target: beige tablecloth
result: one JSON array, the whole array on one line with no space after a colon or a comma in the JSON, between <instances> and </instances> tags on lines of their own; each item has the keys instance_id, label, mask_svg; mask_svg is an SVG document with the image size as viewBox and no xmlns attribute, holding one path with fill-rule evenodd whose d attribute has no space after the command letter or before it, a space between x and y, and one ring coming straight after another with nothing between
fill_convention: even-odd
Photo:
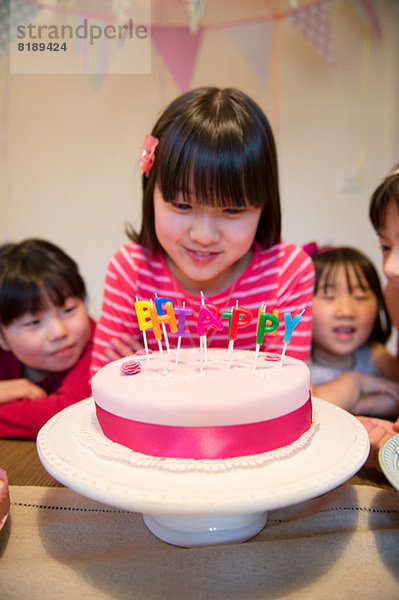
<instances>
[{"instance_id":1,"label":"beige tablecloth","mask_svg":"<svg viewBox=\"0 0 399 600\"><path fill-rule=\"evenodd\" d=\"M106 598L156 600L196 599L219 600L244 600L279 598L318 600L330 599L391 600L399 598L399 493L372 487L346 485L313 500L291 507L269 512L267 526L250 542L185 549L172 546L158 540L147 530L141 515L122 511L90 500L66 488L51 488L10 486L11 506L10 515L0 535L0 597L4 600L38 599L99 600Z\"/></svg>"}]
</instances>

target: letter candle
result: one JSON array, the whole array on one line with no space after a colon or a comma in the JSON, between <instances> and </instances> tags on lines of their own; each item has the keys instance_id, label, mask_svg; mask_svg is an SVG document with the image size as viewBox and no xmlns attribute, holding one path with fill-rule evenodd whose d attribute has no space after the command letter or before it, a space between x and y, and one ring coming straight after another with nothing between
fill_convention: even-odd
<instances>
[{"instance_id":1,"label":"letter candle","mask_svg":"<svg viewBox=\"0 0 399 600\"><path fill-rule=\"evenodd\" d=\"M211 326L215 329L221 330L223 329L223 325L218 316L219 312L216 306L209 304L205 304L206 299L201 291L201 302L197 325L197 333L200 337L201 368L202 373L204 347L206 355L207 342L207 337L208 327ZM206 361L206 356L205 357L205 363Z\"/></svg>"},{"instance_id":2,"label":"letter candle","mask_svg":"<svg viewBox=\"0 0 399 600\"><path fill-rule=\"evenodd\" d=\"M207 327L206 329L204 326L202 335L200 337L200 368L201 374L203 371L203 363L208 361L207 360ZM200 311L205 305L204 295L202 291L200 291L201 299L201 306Z\"/></svg>"},{"instance_id":3,"label":"letter candle","mask_svg":"<svg viewBox=\"0 0 399 600\"><path fill-rule=\"evenodd\" d=\"M290 311L285 313L284 312L285 333L283 339L283 344L284 344L282 353L280 361L280 367L282 367L288 343L290 343L291 339L292 333L301 320L304 313L306 309L303 309L300 314L295 315L293 319L292 319Z\"/></svg>"},{"instance_id":4,"label":"letter candle","mask_svg":"<svg viewBox=\"0 0 399 600\"><path fill-rule=\"evenodd\" d=\"M163 355L161 325L166 341L167 337L165 323L169 324L171 334L178 334L178 339L176 357L176 364L178 364L181 340L182 335L189 335L189 331L185 329L185 319L188 314L192 314L192 309L185 308L185 301L182 307L174 307L174 303L168 298L160 298L155 294L155 307L152 300L139 301L136 295L135 307L140 330L142 331L147 361L149 360L149 352L146 334L146 329L152 328L158 344L165 373L167 373ZM223 324L220 319L218 308L210 303L201 291L201 301L197 324L197 333L200 338L200 348L201 356L200 367L202 372L207 350L207 333L210 326L218 330L223 330ZM230 310L222 312L220 316L229 319L228 371L230 369L233 361L234 342L237 338L238 330L249 325L253 318L252 312L245 307L239 306L237 300L235 305ZM279 326L279 310L274 308L272 313L266 312L264 301L258 311L256 334L256 349L253 370L256 370L258 355L266 333L275 335ZM283 349L280 360L280 367L282 367L288 344L290 343L293 332L301 320L305 310L303 308L302 312L292 317L290 312L284 313L285 333L283 339ZM178 325L175 319L178 315Z\"/></svg>"},{"instance_id":5,"label":"letter candle","mask_svg":"<svg viewBox=\"0 0 399 600\"><path fill-rule=\"evenodd\" d=\"M139 327L142 332L147 362L149 362L149 353L148 346L147 337L145 329L152 327L152 322L151 317L149 313L150 301L139 301L136 295L136 301L134 305L135 307L136 313L138 320Z\"/></svg>"},{"instance_id":6,"label":"letter candle","mask_svg":"<svg viewBox=\"0 0 399 600\"><path fill-rule=\"evenodd\" d=\"M244 307L238 305L238 299L236 302L236 306L231 308L232 310L221 314L229 319L230 324L229 331L228 370L230 370L233 358L234 341L237 339L237 333L239 328L243 328L247 326L251 323L253 319L253 315L251 311Z\"/></svg>"},{"instance_id":7,"label":"letter candle","mask_svg":"<svg viewBox=\"0 0 399 600\"><path fill-rule=\"evenodd\" d=\"M177 328L178 339L176 351L176 357L175 364L178 364L179 355L182 335L189 335L189 331L184 328L185 320L187 314L192 314L192 309L185 309L185 302L183 301L181 309L175 307L175 313L179 315L178 324L178 330ZM181 322L180 315L182 315L182 324Z\"/></svg>"},{"instance_id":8,"label":"letter candle","mask_svg":"<svg viewBox=\"0 0 399 600\"><path fill-rule=\"evenodd\" d=\"M171 302L169 298L164 297L160 298L158 296L156 292L155 295L155 304L157 311L158 315L164 315L164 310L163 312L162 304L169 301ZM168 355L170 356L170 348L165 322L162 322L161 327L162 325L162 330ZM173 301L172 304L174 306Z\"/></svg>"},{"instance_id":9,"label":"letter candle","mask_svg":"<svg viewBox=\"0 0 399 600\"><path fill-rule=\"evenodd\" d=\"M257 362L260 348L262 343L258 343L258 335L260 320L260 315L262 314L265 304L263 301L260 308L259 306L258 313L258 317L256 331L256 347L254 361L253 371L257 370L256 369Z\"/></svg>"},{"instance_id":10,"label":"letter candle","mask_svg":"<svg viewBox=\"0 0 399 600\"><path fill-rule=\"evenodd\" d=\"M228 350L228 370L230 370L231 364L232 354L234 342L231 338L231 330L232 314L233 306L232 309L228 311L224 311L220 314L222 318L227 318L229 321L229 326L228 337L229 341ZM238 301L235 302L238 303Z\"/></svg>"},{"instance_id":11,"label":"letter candle","mask_svg":"<svg viewBox=\"0 0 399 600\"><path fill-rule=\"evenodd\" d=\"M265 311L264 308L264 303L263 301L258 313L258 318L256 334L256 349L253 370L256 370L256 365L261 344L262 345L265 333L269 333L275 335L279 326L278 311L277 309L274 309L272 314Z\"/></svg>"},{"instance_id":12,"label":"letter candle","mask_svg":"<svg viewBox=\"0 0 399 600\"><path fill-rule=\"evenodd\" d=\"M163 367L164 373L166 376L167 372L163 352L161 340L162 340L162 335L160 325L167 320L171 311L173 312L173 307L172 302L167 302L166 305L167 315L159 315L151 299L150 304L150 308L149 308L151 316L153 329L155 338L157 340ZM177 329L177 325L175 320L175 327L174 331L178 330ZM173 320L175 318L173 313Z\"/></svg>"}]
</instances>

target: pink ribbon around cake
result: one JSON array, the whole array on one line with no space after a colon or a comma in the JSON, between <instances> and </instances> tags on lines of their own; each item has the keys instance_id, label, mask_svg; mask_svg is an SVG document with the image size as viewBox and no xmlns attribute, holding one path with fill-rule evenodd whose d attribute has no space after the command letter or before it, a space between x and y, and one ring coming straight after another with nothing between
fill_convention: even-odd
<instances>
[{"instance_id":1,"label":"pink ribbon around cake","mask_svg":"<svg viewBox=\"0 0 399 600\"><path fill-rule=\"evenodd\" d=\"M96 404L97 418L106 437L127 447L137 452L158 457L190 459L224 459L258 454L274 450L288 445L294 442L309 429L312 423L312 405L310 395L308 400L303 406L289 414L270 420L254 423L224 426L196 427L168 426L135 421L112 414L102 408Z\"/></svg>"}]
</instances>

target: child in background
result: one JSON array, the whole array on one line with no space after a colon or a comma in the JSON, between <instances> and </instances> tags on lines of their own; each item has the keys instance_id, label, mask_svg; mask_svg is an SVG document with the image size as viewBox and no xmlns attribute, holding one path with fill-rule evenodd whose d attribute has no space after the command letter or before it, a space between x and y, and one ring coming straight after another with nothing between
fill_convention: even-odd
<instances>
[{"instance_id":1,"label":"child in background","mask_svg":"<svg viewBox=\"0 0 399 600\"><path fill-rule=\"evenodd\" d=\"M373 194L371 199L369 215L372 223L379 237L379 241L382 252L383 263L382 268L388 282L384 292L386 303L391 320L398 331L399 329L399 168L395 168L393 172L380 184Z\"/></svg>"},{"instance_id":2,"label":"child in background","mask_svg":"<svg viewBox=\"0 0 399 600\"><path fill-rule=\"evenodd\" d=\"M378 236L382 252L383 264L383 271L388 281L384 294L389 315L394 326L399 330L399 166L397 165L375 190L371 198L369 213L370 219ZM399 418L393 423L385 420L363 419L363 423L368 430L374 455L377 455L378 449L393 435L399 432Z\"/></svg>"},{"instance_id":3,"label":"child in background","mask_svg":"<svg viewBox=\"0 0 399 600\"><path fill-rule=\"evenodd\" d=\"M355 414L370 415L380 417L397 417L399 413L399 384L391 380L399 378L398 361L386 350L385 343L390 336L391 326L387 313L378 275L372 263L364 254L352 247L322 249L314 257L316 281L313 303L313 320L312 353L310 368L314 395L330 401Z\"/></svg>"},{"instance_id":4,"label":"child in background","mask_svg":"<svg viewBox=\"0 0 399 600\"><path fill-rule=\"evenodd\" d=\"M96 330L92 366L93 373L108 362L142 348L143 337L138 325L134 307L135 298L142 300L153 298L155 293L191 310L192 314L186 318L187 335L181 338L182 347L200 346L196 327L202 292L210 302L221 311L229 309L238 301L256 314L263 301L268 310L291 311L294 315L306 309L301 323L294 331L286 353L307 361L310 354L311 332L311 306L314 278L313 266L308 256L298 247L280 240L281 221L277 159L273 134L265 115L256 103L243 93L234 89L201 88L186 93L172 102L157 121L150 136L146 136L141 162L143 177L143 218L140 233L127 230L131 240L123 245L111 259L106 275L102 313ZM237 336L234 348L255 349L256 319ZM266 335L264 341L266 350L282 353L284 326L280 326L276 335ZM222 331L209 330L208 346L228 347L226 328ZM156 350L158 346L153 336L148 334L149 347Z\"/></svg>"},{"instance_id":5,"label":"child in background","mask_svg":"<svg viewBox=\"0 0 399 600\"><path fill-rule=\"evenodd\" d=\"M23 438L34 439L47 420L62 409L90 395L89 371L94 325L87 313L85 306L86 289L76 263L58 247L44 240L29 239L19 243L9 243L0 247L0 438Z\"/></svg>"}]
</instances>

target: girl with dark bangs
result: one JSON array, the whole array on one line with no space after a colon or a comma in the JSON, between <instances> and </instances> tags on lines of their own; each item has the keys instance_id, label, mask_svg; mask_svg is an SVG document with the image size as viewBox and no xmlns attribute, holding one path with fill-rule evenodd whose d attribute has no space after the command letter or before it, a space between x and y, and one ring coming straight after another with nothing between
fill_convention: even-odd
<instances>
[{"instance_id":1,"label":"girl with dark bangs","mask_svg":"<svg viewBox=\"0 0 399 600\"><path fill-rule=\"evenodd\" d=\"M388 351L385 346L391 332L391 328L378 275L374 266L364 254L354 248L342 247L319 251L314 258L316 280L313 304L313 321L312 354L310 366L313 391L315 395L330 401L357 415L367 415L379 417L396 417L399 412L399 384L391 380L398 379L398 362Z\"/></svg>"},{"instance_id":2,"label":"girl with dark bangs","mask_svg":"<svg viewBox=\"0 0 399 600\"><path fill-rule=\"evenodd\" d=\"M256 313L263 301L270 311L274 308L295 313L305 310L300 326L295 329L287 352L293 356L308 361L310 353L311 333L311 306L314 276L311 260L302 250L280 239L281 221L277 158L274 140L270 124L260 107L244 93L235 89L200 88L182 95L168 106L146 138L141 158L143 191L142 224L138 233L128 226L127 231L130 238L115 254L109 264L106 274L102 312L96 333L92 365L93 373L110 361L142 348L142 337L134 311L135 299L151 299L156 294L169 298L178 306L184 305L193 312L186 320L187 335L182 338L182 347L199 346L196 326L202 293L221 311L229 309L237 301ZM251 325L241 331L234 347L254 350L256 335L256 319ZM281 352L284 327L280 327L275 336L265 336L265 350ZM226 332L212 330L208 336L209 347L227 347L228 339ZM159 349L156 340L148 336L149 349Z\"/></svg>"},{"instance_id":3,"label":"girl with dark bangs","mask_svg":"<svg viewBox=\"0 0 399 600\"><path fill-rule=\"evenodd\" d=\"M49 418L64 408L90 395L89 378L89 369L95 323L88 316L85 305L86 291L85 284L74 261L58 247L44 240L30 239L17 244L9 243L0 247L0 437L35 439L39 431Z\"/></svg>"}]
</instances>

